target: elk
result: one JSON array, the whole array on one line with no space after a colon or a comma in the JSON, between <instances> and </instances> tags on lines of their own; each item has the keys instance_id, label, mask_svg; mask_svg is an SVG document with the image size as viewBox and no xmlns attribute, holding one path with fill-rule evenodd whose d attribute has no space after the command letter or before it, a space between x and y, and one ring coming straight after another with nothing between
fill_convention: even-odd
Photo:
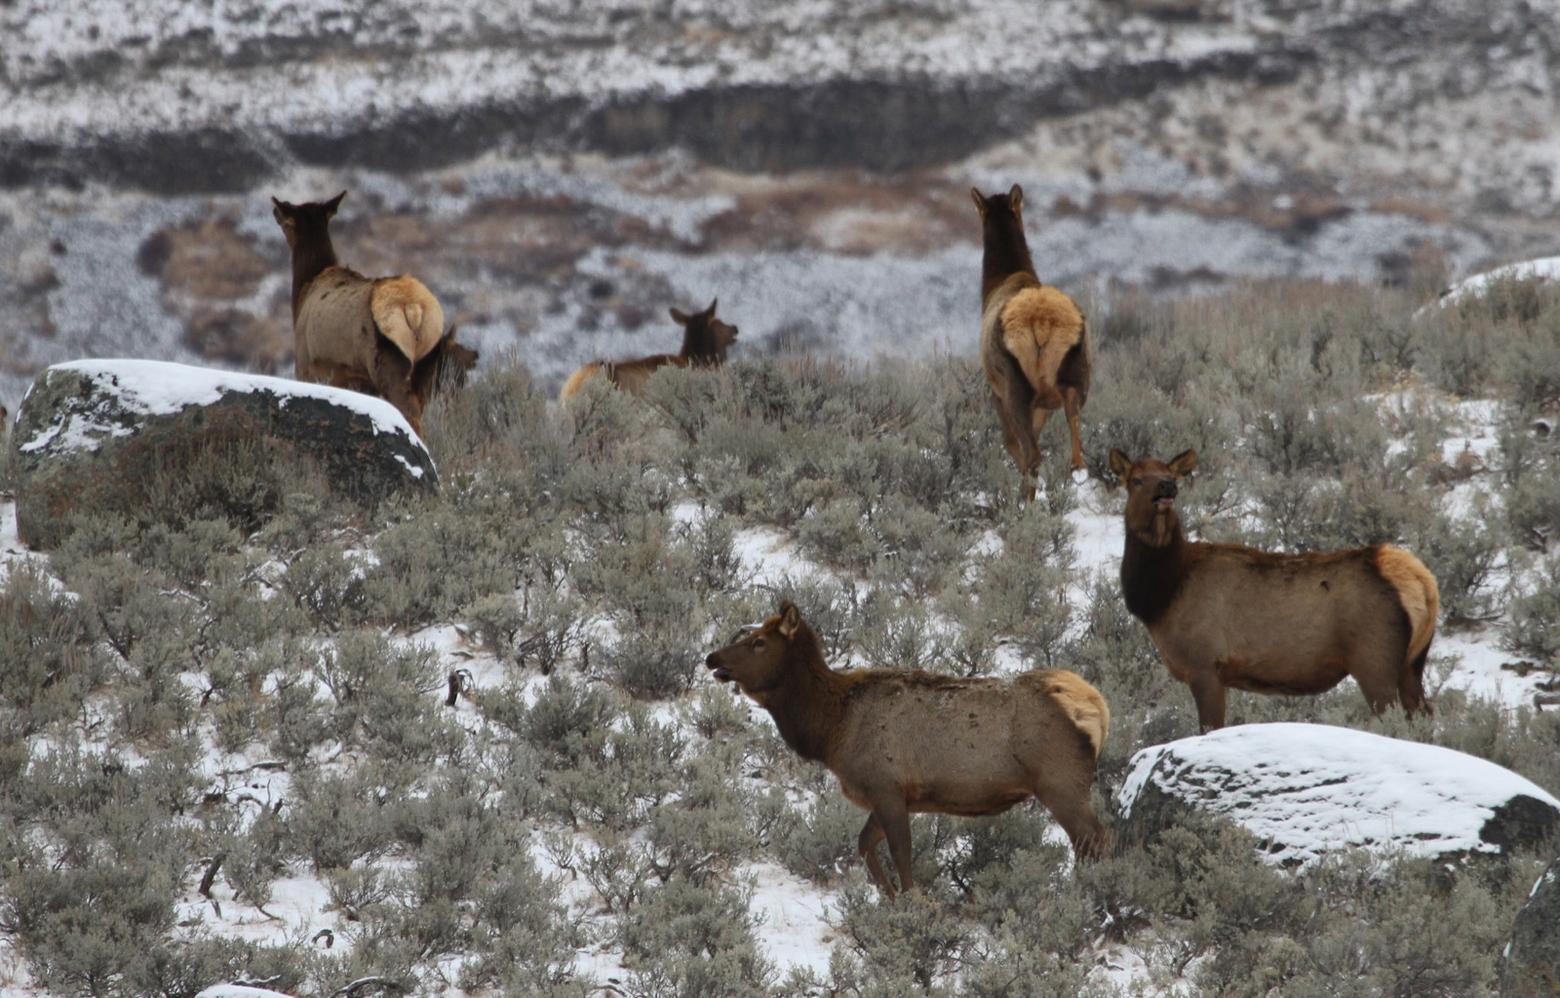
<instances>
[{"instance_id":1,"label":"elk","mask_svg":"<svg viewBox=\"0 0 1560 998\"><path fill-rule=\"evenodd\" d=\"M981 219L983 231L981 358L1007 449L1025 483L1025 498L1034 497L1040 459L1038 436L1057 409L1065 411L1071 437L1071 466L1075 473L1084 469L1080 435L1080 414L1089 393L1092 359L1085 318L1074 301L1060 290L1040 283L1028 248L1022 221L1022 188L1015 183L1007 193L984 196L974 187L970 192Z\"/></svg>"},{"instance_id":2,"label":"elk","mask_svg":"<svg viewBox=\"0 0 1560 998\"><path fill-rule=\"evenodd\" d=\"M1352 675L1375 715L1383 712L1395 701L1409 714L1433 711L1424 693L1422 677L1439 610L1438 584L1426 566L1407 550L1387 544L1321 553L1270 553L1235 544L1186 541L1175 505L1179 482L1197 468L1197 452L1189 449L1167 462L1146 458L1133 462L1115 448L1109 454L1110 468L1128 487L1121 583L1127 609L1144 623L1170 674L1191 687L1203 733L1225 725L1227 688L1265 694L1318 695Z\"/></svg>"},{"instance_id":3,"label":"elk","mask_svg":"<svg viewBox=\"0 0 1560 998\"><path fill-rule=\"evenodd\" d=\"M739 329L715 317L718 301L716 297L706 310L689 315L674 307L669 310L672 319L684 328L683 344L678 354L659 354L622 362L596 361L583 365L568 378L560 394L560 401L566 402L579 393L590 380L602 375L612 384L634 395L641 394L645 384L656 371L667 365L682 367L717 367L724 363L727 350L737 338Z\"/></svg>"},{"instance_id":4,"label":"elk","mask_svg":"<svg viewBox=\"0 0 1560 998\"><path fill-rule=\"evenodd\" d=\"M421 417L454 342L454 330L445 331L442 306L427 287L409 274L371 279L339 264L329 233L329 224L344 197L345 190L328 201L293 205L273 197L273 215L286 239L292 258L292 311L295 342L295 377L378 395L397 407L417 434L422 437Z\"/></svg>"},{"instance_id":5,"label":"elk","mask_svg":"<svg viewBox=\"0 0 1560 998\"><path fill-rule=\"evenodd\" d=\"M783 740L803 759L820 762L835 775L846 798L869 813L857 844L874 882L890 897L896 892L877 855L877 845L886 838L901 888L912 889L910 813L929 812L966 816L993 815L1034 796L1058 819L1079 857L1094 858L1106 850L1109 839L1089 800L1096 762L1107 733L1110 712L1102 695L1075 673L1058 670L1026 672L1010 679L960 678L916 671L873 669L835 672L826 665L818 637L789 601L760 625L743 631L705 660L716 681L735 683L739 691L770 713Z\"/></svg>"}]
</instances>

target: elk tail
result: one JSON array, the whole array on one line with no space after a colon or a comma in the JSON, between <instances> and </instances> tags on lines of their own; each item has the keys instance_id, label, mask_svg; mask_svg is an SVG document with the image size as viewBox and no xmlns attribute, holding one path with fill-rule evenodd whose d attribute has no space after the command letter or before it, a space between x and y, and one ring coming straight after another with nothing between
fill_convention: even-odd
<instances>
[{"instance_id":1,"label":"elk tail","mask_svg":"<svg viewBox=\"0 0 1560 998\"><path fill-rule=\"evenodd\" d=\"M566 402L581 392L586 384L594 377L601 373L603 365L599 362L592 362L584 365L577 369L568 379L561 390L559 398L561 402Z\"/></svg>"},{"instance_id":2,"label":"elk tail","mask_svg":"<svg viewBox=\"0 0 1560 998\"><path fill-rule=\"evenodd\" d=\"M1045 675L1044 691L1088 742L1094 758L1098 759L1108 732L1110 716L1107 702L1097 689L1075 673L1063 670L1053 670Z\"/></svg>"},{"instance_id":3,"label":"elk tail","mask_svg":"<svg viewBox=\"0 0 1560 998\"><path fill-rule=\"evenodd\" d=\"M1420 560L1408 551L1391 545L1381 545L1376 551L1375 566L1379 574L1394 590L1409 622L1410 637L1405 656L1405 666L1412 666L1416 673L1422 672L1430 643L1433 638L1440 605L1438 586L1434 576Z\"/></svg>"},{"instance_id":4,"label":"elk tail","mask_svg":"<svg viewBox=\"0 0 1560 998\"><path fill-rule=\"evenodd\" d=\"M438 344L445 333L442 307L429 289L414 277L404 275L377 281L371 294L370 307L376 327L413 364L427 356Z\"/></svg>"},{"instance_id":5,"label":"elk tail","mask_svg":"<svg viewBox=\"0 0 1560 998\"><path fill-rule=\"evenodd\" d=\"M1084 339L1084 318L1073 301L1058 289L1040 286L1025 288L1014 295L1003 309L1000 319L1003 345L1019 364L1024 374L1042 401L1055 397L1055 404L1045 408L1059 408L1062 402L1054 387L1059 369L1068 353Z\"/></svg>"}]
</instances>

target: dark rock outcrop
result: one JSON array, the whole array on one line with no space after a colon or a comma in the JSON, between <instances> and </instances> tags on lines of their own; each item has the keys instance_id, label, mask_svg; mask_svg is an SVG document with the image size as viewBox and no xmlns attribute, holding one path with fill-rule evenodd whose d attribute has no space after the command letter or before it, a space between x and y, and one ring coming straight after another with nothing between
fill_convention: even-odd
<instances>
[{"instance_id":1,"label":"dark rock outcrop","mask_svg":"<svg viewBox=\"0 0 1560 998\"><path fill-rule=\"evenodd\" d=\"M153 361L107 360L71 362L46 369L33 384L17 413L10 454L20 539L36 548L57 546L79 514L110 513L145 523L218 515L248 528L260 524L290 490L316 488L369 507L399 492L436 489L438 479L430 456L396 410L378 398L312 384Z\"/></svg>"},{"instance_id":2,"label":"dark rock outcrop","mask_svg":"<svg viewBox=\"0 0 1560 998\"><path fill-rule=\"evenodd\" d=\"M1537 881L1528 899L1518 912L1503 960L1500 994L1510 996L1549 996L1560 993L1560 860L1556 860Z\"/></svg>"}]
</instances>

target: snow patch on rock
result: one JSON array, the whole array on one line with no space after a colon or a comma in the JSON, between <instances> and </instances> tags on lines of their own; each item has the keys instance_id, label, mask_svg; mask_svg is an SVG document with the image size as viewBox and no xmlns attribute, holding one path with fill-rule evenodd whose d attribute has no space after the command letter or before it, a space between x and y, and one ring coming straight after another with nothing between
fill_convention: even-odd
<instances>
[{"instance_id":1,"label":"snow patch on rock","mask_svg":"<svg viewBox=\"0 0 1560 998\"><path fill-rule=\"evenodd\" d=\"M1480 834L1497 809L1518 796L1532 797L1560 812L1560 800L1528 780L1491 762L1448 749L1327 725L1280 723L1239 726L1144 749L1135 754L1118 798L1123 816L1128 818L1148 786L1236 822L1270 845L1263 858L1274 864L1307 866L1338 848L1375 848L1424 857L1467 852L1500 852Z\"/></svg>"}]
</instances>

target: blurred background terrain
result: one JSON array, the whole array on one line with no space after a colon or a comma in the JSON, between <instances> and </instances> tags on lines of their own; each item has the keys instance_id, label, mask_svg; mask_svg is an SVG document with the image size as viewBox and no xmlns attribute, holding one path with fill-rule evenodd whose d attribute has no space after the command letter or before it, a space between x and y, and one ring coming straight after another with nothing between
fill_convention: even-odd
<instances>
[{"instance_id":1,"label":"blurred background terrain","mask_svg":"<svg viewBox=\"0 0 1560 998\"><path fill-rule=\"evenodd\" d=\"M351 190L334 231L343 262L367 273L417 272L488 357L511 350L546 384L593 356L674 349L678 335L665 310L720 300L748 352L800 347L840 354L971 352L977 307L978 229L966 188L1024 184L1031 243L1041 277L1097 302L1126 286L1180 294L1254 277L1350 278L1436 288L1476 267L1555 252L1560 7L1442 0L1065 0L1044 4L931 0L828 0L779 6L752 2L528 2L480 12L452 0L314 3L232 0L211 6L154 0L68 5L18 0L0 7L0 191L1 401L12 405L42 366L77 356L144 356L290 374L287 250L269 214L269 194L300 202Z\"/></svg>"}]
</instances>

